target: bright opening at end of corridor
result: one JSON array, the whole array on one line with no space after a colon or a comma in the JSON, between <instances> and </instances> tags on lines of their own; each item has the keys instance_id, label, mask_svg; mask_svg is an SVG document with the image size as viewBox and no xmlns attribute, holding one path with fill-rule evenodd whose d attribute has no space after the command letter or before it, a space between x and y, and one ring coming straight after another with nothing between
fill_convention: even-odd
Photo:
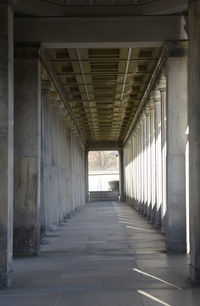
<instances>
[{"instance_id":1,"label":"bright opening at end of corridor","mask_svg":"<svg viewBox=\"0 0 200 306\"><path fill-rule=\"evenodd\" d=\"M114 191L119 190L119 156L118 151L90 151L88 157L89 173L89 191Z\"/></svg>"}]
</instances>

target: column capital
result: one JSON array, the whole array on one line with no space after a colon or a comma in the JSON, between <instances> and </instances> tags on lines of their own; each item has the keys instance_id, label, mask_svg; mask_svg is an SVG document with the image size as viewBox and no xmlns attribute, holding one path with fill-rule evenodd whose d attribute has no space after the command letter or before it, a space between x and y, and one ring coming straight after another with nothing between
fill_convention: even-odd
<instances>
[{"instance_id":1,"label":"column capital","mask_svg":"<svg viewBox=\"0 0 200 306\"><path fill-rule=\"evenodd\" d=\"M151 93L148 103L148 106L150 110L150 112L154 111L154 101Z\"/></svg>"},{"instance_id":2,"label":"column capital","mask_svg":"<svg viewBox=\"0 0 200 306\"><path fill-rule=\"evenodd\" d=\"M142 127L144 123L142 116L143 118L142 114L139 119L139 123L140 127Z\"/></svg>"},{"instance_id":3,"label":"column capital","mask_svg":"<svg viewBox=\"0 0 200 306\"><path fill-rule=\"evenodd\" d=\"M166 78L163 73L159 81L158 82L157 87L161 92L166 91Z\"/></svg>"},{"instance_id":4,"label":"column capital","mask_svg":"<svg viewBox=\"0 0 200 306\"><path fill-rule=\"evenodd\" d=\"M161 102L161 95L160 91L156 85L156 88L152 91L151 96L152 94L152 99L154 103L158 103Z\"/></svg>"},{"instance_id":5,"label":"column capital","mask_svg":"<svg viewBox=\"0 0 200 306\"><path fill-rule=\"evenodd\" d=\"M145 109L144 109L141 115L141 119L143 120L143 123L146 118L146 116Z\"/></svg>"},{"instance_id":6,"label":"column capital","mask_svg":"<svg viewBox=\"0 0 200 306\"><path fill-rule=\"evenodd\" d=\"M150 116L150 107L147 105L146 104L145 110L145 114L146 116Z\"/></svg>"},{"instance_id":7,"label":"column capital","mask_svg":"<svg viewBox=\"0 0 200 306\"><path fill-rule=\"evenodd\" d=\"M187 41L183 41L181 42L173 42L175 43L171 42L170 44L169 55L167 56L172 57L184 57L188 55L188 47L189 45Z\"/></svg>"}]
</instances>

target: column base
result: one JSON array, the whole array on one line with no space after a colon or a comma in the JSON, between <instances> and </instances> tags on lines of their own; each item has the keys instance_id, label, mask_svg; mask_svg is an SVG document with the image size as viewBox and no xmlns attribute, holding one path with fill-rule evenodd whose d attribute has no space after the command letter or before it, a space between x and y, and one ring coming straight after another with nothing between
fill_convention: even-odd
<instances>
[{"instance_id":1,"label":"column base","mask_svg":"<svg viewBox=\"0 0 200 306\"><path fill-rule=\"evenodd\" d=\"M7 273L0 273L0 288L6 288L10 286L12 286L10 285L14 282L13 275L13 271L11 271Z\"/></svg>"},{"instance_id":2,"label":"column base","mask_svg":"<svg viewBox=\"0 0 200 306\"><path fill-rule=\"evenodd\" d=\"M182 253L182 254L186 253L186 244L184 243L170 242L166 241L166 247L167 253L175 253L177 254Z\"/></svg>"},{"instance_id":3,"label":"column base","mask_svg":"<svg viewBox=\"0 0 200 306\"><path fill-rule=\"evenodd\" d=\"M155 206L152 206L151 204L150 211L150 224L154 224L155 220Z\"/></svg>"},{"instance_id":4,"label":"column base","mask_svg":"<svg viewBox=\"0 0 200 306\"><path fill-rule=\"evenodd\" d=\"M159 210L155 212L155 222L154 223L155 227L160 228L161 228L161 211L159 207Z\"/></svg>"},{"instance_id":5,"label":"column base","mask_svg":"<svg viewBox=\"0 0 200 306\"><path fill-rule=\"evenodd\" d=\"M190 267L190 276L191 280L195 283L200 283L200 267L199 269L195 269L191 264Z\"/></svg>"},{"instance_id":6,"label":"column base","mask_svg":"<svg viewBox=\"0 0 200 306\"><path fill-rule=\"evenodd\" d=\"M166 234L166 225L163 225L162 223L161 228L161 232L162 234Z\"/></svg>"},{"instance_id":7,"label":"column base","mask_svg":"<svg viewBox=\"0 0 200 306\"><path fill-rule=\"evenodd\" d=\"M15 257L22 256L20 257L26 256L24 257L29 256L38 256L40 250L39 247L27 247L21 248L23 247L16 247L16 245L13 252L13 256Z\"/></svg>"}]
</instances>

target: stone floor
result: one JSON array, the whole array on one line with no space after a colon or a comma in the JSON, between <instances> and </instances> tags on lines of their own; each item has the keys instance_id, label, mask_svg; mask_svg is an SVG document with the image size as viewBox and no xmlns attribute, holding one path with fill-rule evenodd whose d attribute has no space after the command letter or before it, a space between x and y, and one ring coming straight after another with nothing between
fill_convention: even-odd
<instances>
[{"instance_id":1,"label":"stone floor","mask_svg":"<svg viewBox=\"0 0 200 306\"><path fill-rule=\"evenodd\" d=\"M112 306L163 305L185 306L200 305L200 287L193 287L188 278L189 273L188 258L184 255L169 255L165 253L165 242L163 236L155 229L140 215L127 205L115 202L89 203L61 228L50 236L42 247L42 252L38 257L28 258L21 258L14 261L15 277L15 284L9 289L0 290L0 306Z\"/></svg>"}]
</instances>

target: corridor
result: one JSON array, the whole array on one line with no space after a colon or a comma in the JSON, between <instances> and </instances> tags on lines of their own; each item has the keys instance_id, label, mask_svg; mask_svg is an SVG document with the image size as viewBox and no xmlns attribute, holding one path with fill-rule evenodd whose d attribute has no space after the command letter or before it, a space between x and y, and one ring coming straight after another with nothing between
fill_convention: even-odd
<instances>
[{"instance_id":1,"label":"corridor","mask_svg":"<svg viewBox=\"0 0 200 306\"><path fill-rule=\"evenodd\" d=\"M22 306L26 305L33 306L103 306L172 305L176 306L183 305L191 306L200 304L200 288L191 285L188 275L189 268L187 255L165 254L165 239L158 231L133 209L124 203L114 202L87 203L83 208L75 213L64 225L47 237L43 243L40 256L14 259L15 283L11 288L0 290L0 306Z\"/></svg>"}]
</instances>

